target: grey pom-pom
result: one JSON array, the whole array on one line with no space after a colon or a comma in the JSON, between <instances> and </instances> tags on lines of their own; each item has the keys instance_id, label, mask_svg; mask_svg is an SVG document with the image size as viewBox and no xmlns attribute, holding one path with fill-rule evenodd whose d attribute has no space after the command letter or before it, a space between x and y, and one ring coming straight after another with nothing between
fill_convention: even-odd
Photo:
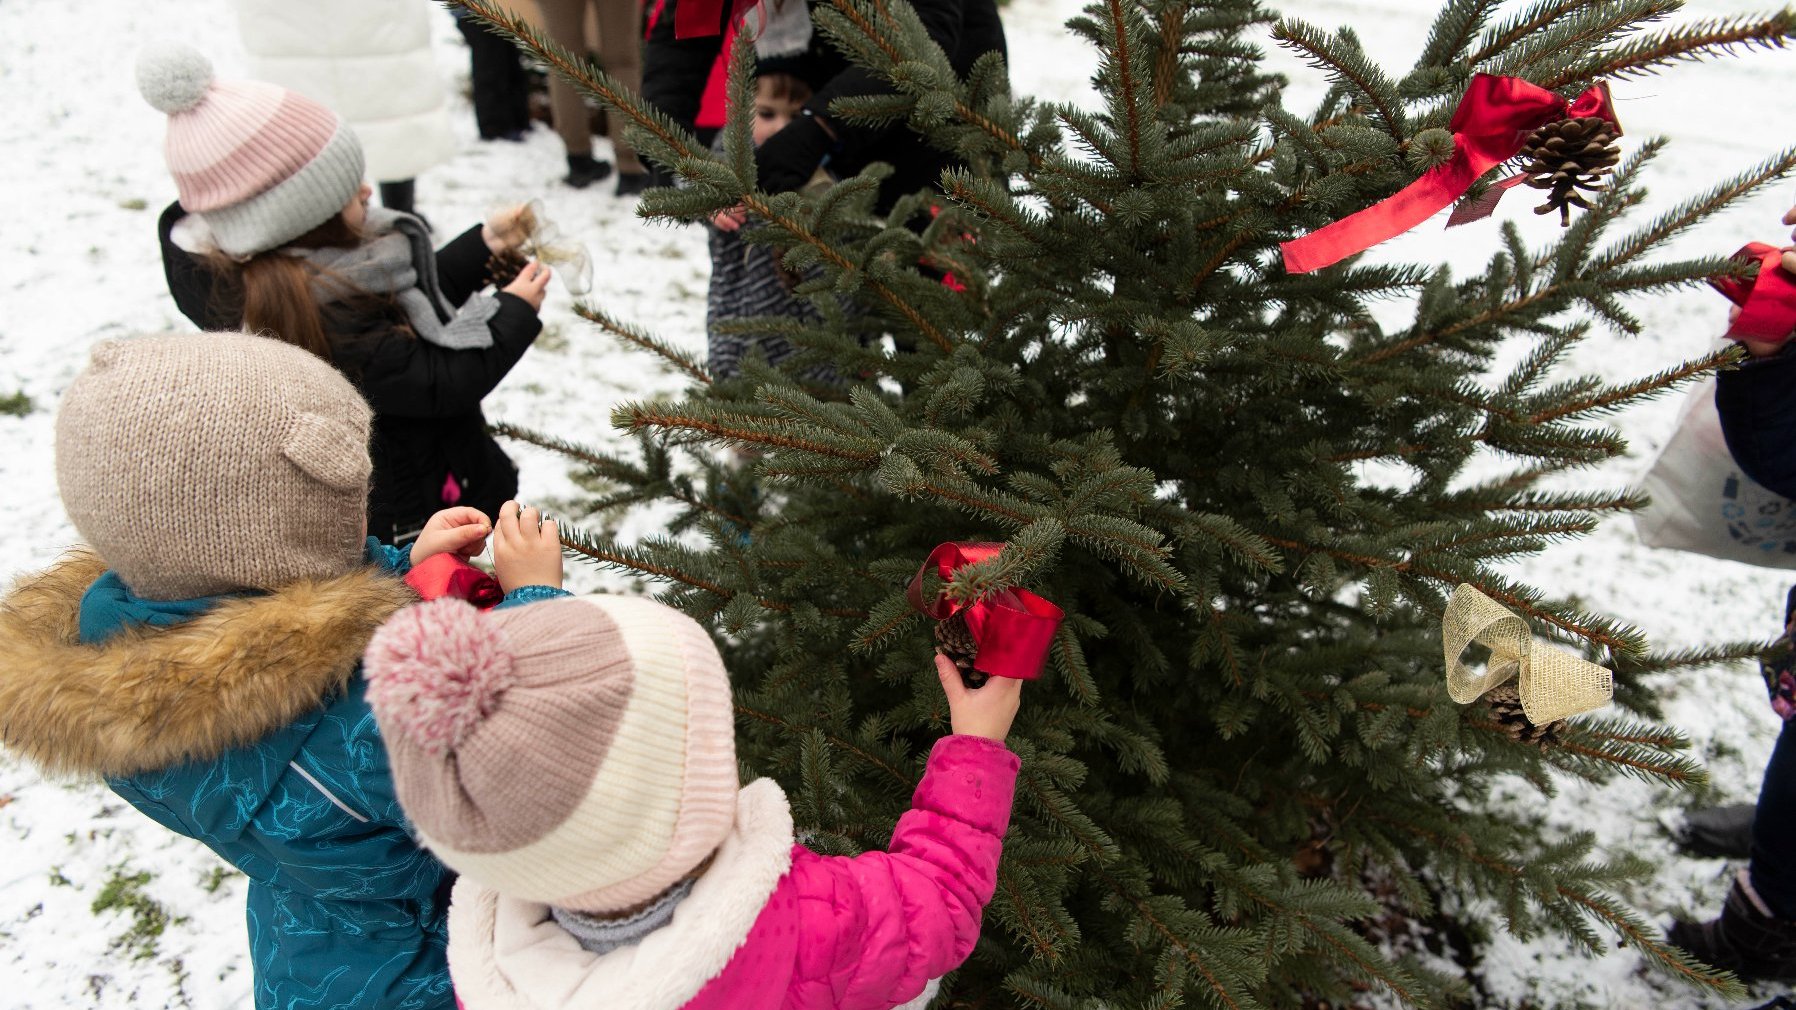
<instances>
[{"instance_id":1,"label":"grey pom-pom","mask_svg":"<svg viewBox=\"0 0 1796 1010\"><path fill-rule=\"evenodd\" d=\"M171 42L149 46L140 54L136 69L138 86L145 99L154 107L169 115L193 108L204 99L213 81L213 69L209 60L199 51L183 43Z\"/></svg>"}]
</instances>

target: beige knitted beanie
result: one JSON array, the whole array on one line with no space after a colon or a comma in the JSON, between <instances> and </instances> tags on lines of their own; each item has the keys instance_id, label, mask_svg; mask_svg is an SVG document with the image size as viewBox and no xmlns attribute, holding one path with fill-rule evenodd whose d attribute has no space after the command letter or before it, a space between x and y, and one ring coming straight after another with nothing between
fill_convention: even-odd
<instances>
[{"instance_id":1,"label":"beige knitted beanie","mask_svg":"<svg viewBox=\"0 0 1796 1010\"><path fill-rule=\"evenodd\" d=\"M332 219L356 196L363 182L364 156L358 139L334 112L314 100L273 84L255 81L215 81L209 60L188 45L173 43L145 48L136 67L139 87L146 100L169 116L164 152L184 210L203 219L219 251L242 258L284 245Z\"/></svg>"},{"instance_id":2,"label":"beige knitted beanie","mask_svg":"<svg viewBox=\"0 0 1796 1010\"><path fill-rule=\"evenodd\" d=\"M300 579L339 576L361 563L369 473L370 410L351 384L320 358L280 341L236 332L146 336L102 343L64 395L56 417L55 458L60 496L77 530L135 594L158 600L185 599L234 591L273 589Z\"/></svg>"},{"instance_id":3,"label":"beige knitted beanie","mask_svg":"<svg viewBox=\"0 0 1796 1010\"><path fill-rule=\"evenodd\" d=\"M507 896L587 912L619 911L651 899L688 874L721 844L733 825L738 786L731 691L716 647L699 624L669 607L634 596L561 598L483 613L458 600L440 599L401 611L373 637L365 658L369 700L389 753L399 800L424 841L447 866Z\"/></svg>"}]
</instances>

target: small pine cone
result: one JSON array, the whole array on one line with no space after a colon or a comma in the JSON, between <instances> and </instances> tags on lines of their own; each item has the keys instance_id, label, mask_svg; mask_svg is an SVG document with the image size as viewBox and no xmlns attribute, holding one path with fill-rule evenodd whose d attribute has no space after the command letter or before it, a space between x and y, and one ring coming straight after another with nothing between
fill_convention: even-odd
<instances>
[{"instance_id":1,"label":"small pine cone","mask_svg":"<svg viewBox=\"0 0 1796 1010\"><path fill-rule=\"evenodd\" d=\"M1522 147L1523 172L1530 187L1549 191L1546 202L1535 209L1541 215L1558 209L1563 227L1569 225L1570 206L1589 208L1590 204L1580 191L1593 192L1601 190L1603 177L1609 175L1619 161L1618 131L1602 117L1579 117L1562 119L1538 128Z\"/></svg>"},{"instance_id":2,"label":"small pine cone","mask_svg":"<svg viewBox=\"0 0 1796 1010\"><path fill-rule=\"evenodd\" d=\"M511 283L516 278L528 261L523 255L514 249L490 254L486 264L486 282L496 288L502 288Z\"/></svg>"},{"instance_id":3,"label":"small pine cone","mask_svg":"<svg viewBox=\"0 0 1796 1010\"><path fill-rule=\"evenodd\" d=\"M952 661L960 671L963 680L969 687L978 688L988 679L986 674L974 670L973 664L979 648L962 614L955 614L935 624L935 636L940 651Z\"/></svg>"},{"instance_id":4,"label":"small pine cone","mask_svg":"<svg viewBox=\"0 0 1796 1010\"><path fill-rule=\"evenodd\" d=\"M1562 719L1538 727L1528 719L1523 708L1517 689L1512 682L1496 687L1484 695L1492 718L1514 740L1544 748L1559 744L1559 733L1565 724Z\"/></svg>"}]
</instances>

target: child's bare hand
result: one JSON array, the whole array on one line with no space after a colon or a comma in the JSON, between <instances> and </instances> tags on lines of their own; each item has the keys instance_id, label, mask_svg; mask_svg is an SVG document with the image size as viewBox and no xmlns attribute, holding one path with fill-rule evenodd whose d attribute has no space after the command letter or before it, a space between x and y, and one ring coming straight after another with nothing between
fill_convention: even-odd
<instances>
[{"instance_id":1,"label":"child's bare hand","mask_svg":"<svg viewBox=\"0 0 1796 1010\"><path fill-rule=\"evenodd\" d=\"M515 279L501 290L523 299L534 309L540 311L544 300L547 286L552 273L551 269L536 260L530 260L521 270Z\"/></svg>"},{"instance_id":2,"label":"child's bare hand","mask_svg":"<svg viewBox=\"0 0 1796 1010\"><path fill-rule=\"evenodd\" d=\"M412 564L416 565L433 556L452 552L464 558L472 558L485 550L487 536L491 529L491 522L485 514L471 507L456 507L437 512L428 521L411 546L410 555Z\"/></svg>"},{"instance_id":3,"label":"child's bare hand","mask_svg":"<svg viewBox=\"0 0 1796 1010\"><path fill-rule=\"evenodd\" d=\"M719 230L727 233L739 230L747 222L747 211L741 204L727 210L716 213L711 219L711 224Z\"/></svg>"},{"instance_id":4,"label":"child's bare hand","mask_svg":"<svg viewBox=\"0 0 1796 1010\"><path fill-rule=\"evenodd\" d=\"M530 237L530 216L528 203L520 203L495 212L483 223L482 238L490 251L500 253L516 248Z\"/></svg>"},{"instance_id":5,"label":"child's bare hand","mask_svg":"<svg viewBox=\"0 0 1796 1010\"><path fill-rule=\"evenodd\" d=\"M523 586L540 585L560 588L562 584L562 555L557 523L541 518L537 508L520 506L517 501L507 501L501 507L493 538L494 574L507 594Z\"/></svg>"},{"instance_id":6,"label":"child's bare hand","mask_svg":"<svg viewBox=\"0 0 1796 1010\"><path fill-rule=\"evenodd\" d=\"M959 670L951 660L939 653L934 657L937 673L948 701L952 732L957 735L978 736L1002 743L1007 736L1019 708L1022 681L1012 678L992 677L978 689L969 688L963 683Z\"/></svg>"}]
</instances>

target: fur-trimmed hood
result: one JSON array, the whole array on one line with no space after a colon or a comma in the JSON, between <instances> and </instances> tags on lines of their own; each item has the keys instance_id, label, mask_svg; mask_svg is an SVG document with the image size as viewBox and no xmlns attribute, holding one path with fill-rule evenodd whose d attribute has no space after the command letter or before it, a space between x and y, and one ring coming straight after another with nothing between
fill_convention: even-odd
<instances>
[{"instance_id":1,"label":"fur-trimmed hood","mask_svg":"<svg viewBox=\"0 0 1796 1010\"><path fill-rule=\"evenodd\" d=\"M82 645L78 632L82 595L107 569L95 553L79 549L44 572L22 578L0 604L0 657L0 744L54 775L130 776L209 758L254 742L297 719L349 684L369 637L388 616L417 598L403 582L369 567L332 579L299 582L267 594L226 600L179 626L128 628L98 646Z\"/></svg>"}]
</instances>

